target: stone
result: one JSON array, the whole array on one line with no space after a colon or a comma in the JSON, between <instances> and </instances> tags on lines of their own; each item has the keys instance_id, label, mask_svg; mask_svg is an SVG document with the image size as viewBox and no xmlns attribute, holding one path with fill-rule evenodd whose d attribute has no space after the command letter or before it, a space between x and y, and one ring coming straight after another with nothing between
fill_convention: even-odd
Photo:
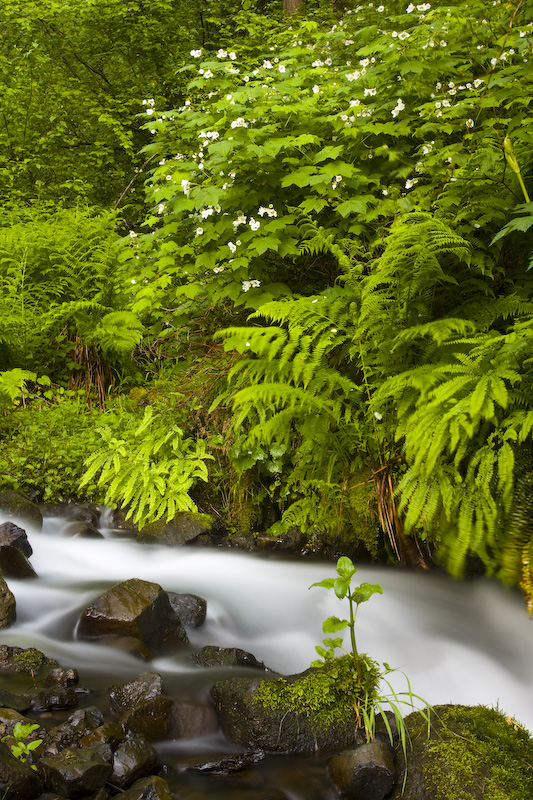
<instances>
[{"instance_id":1,"label":"stone","mask_svg":"<svg viewBox=\"0 0 533 800\"><path fill-rule=\"evenodd\" d=\"M70 537L89 538L93 539L97 538L102 539L104 537L100 531L96 527L96 526L88 522L80 521L76 521L74 522L70 522L63 530L63 535Z\"/></svg>"},{"instance_id":2,"label":"stone","mask_svg":"<svg viewBox=\"0 0 533 800\"><path fill-rule=\"evenodd\" d=\"M117 747L113 759L113 768L110 782L120 789L128 788L137 780L152 774L158 763L157 755L153 747L143 736L136 734L131 734Z\"/></svg>"},{"instance_id":3,"label":"stone","mask_svg":"<svg viewBox=\"0 0 533 800\"><path fill-rule=\"evenodd\" d=\"M330 725L317 724L304 713L298 713L282 708L267 707L257 701L255 696L258 689L263 682L260 677L252 678L243 677L217 681L211 690L222 731L231 742L250 750L264 750L273 752L294 753L313 752L317 750L335 750L355 744L358 739L358 724L355 712Z\"/></svg>"},{"instance_id":4,"label":"stone","mask_svg":"<svg viewBox=\"0 0 533 800\"><path fill-rule=\"evenodd\" d=\"M4 743L0 741L0 797L4 800L32 800L40 794L42 787L41 781L37 772L32 769L30 765L23 762L13 756L9 747Z\"/></svg>"},{"instance_id":5,"label":"stone","mask_svg":"<svg viewBox=\"0 0 533 800\"><path fill-rule=\"evenodd\" d=\"M168 592L169 601L172 608L179 618L184 627L194 628L198 628L205 622L207 609L207 604L206 600L198 596L191 594Z\"/></svg>"},{"instance_id":6,"label":"stone","mask_svg":"<svg viewBox=\"0 0 533 800\"><path fill-rule=\"evenodd\" d=\"M33 647L27 648L23 648L16 646L0 645L0 671L5 671L19 673L26 673L34 677L41 676L43 673L60 667L58 662L48 657L40 651Z\"/></svg>"},{"instance_id":7,"label":"stone","mask_svg":"<svg viewBox=\"0 0 533 800\"><path fill-rule=\"evenodd\" d=\"M212 530L215 519L210 515L191 512L181 512L170 521L163 519L147 524L137 533L137 541L144 543L157 544L172 546L181 546Z\"/></svg>"},{"instance_id":8,"label":"stone","mask_svg":"<svg viewBox=\"0 0 533 800\"><path fill-rule=\"evenodd\" d=\"M2 575L0 573L0 629L4 629L10 627L16 620L16 603L15 598Z\"/></svg>"},{"instance_id":9,"label":"stone","mask_svg":"<svg viewBox=\"0 0 533 800\"><path fill-rule=\"evenodd\" d=\"M223 775L241 771L248 768L252 765L261 761L265 758L265 751L246 751L248 752L234 754L218 760L205 762L188 767L189 770L204 773L218 774Z\"/></svg>"},{"instance_id":10,"label":"stone","mask_svg":"<svg viewBox=\"0 0 533 800\"><path fill-rule=\"evenodd\" d=\"M56 504L50 503L40 503L39 508L44 518L56 517L67 520L88 523L96 527L98 526L101 512L100 506L92 504L82 504L82 505L67 503L60 503Z\"/></svg>"},{"instance_id":11,"label":"stone","mask_svg":"<svg viewBox=\"0 0 533 800\"><path fill-rule=\"evenodd\" d=\"M269 671L265 666L263 662L259 662L252 654L238 648L226 648L209 645L203 648L192 655L190 659L194 665L202 667L249 667L263 671Z\"/></svg>"},{"instance_id":12,"label":"stone","mask_svg":"<svg viewBox=\"0 0 533 800\"><path fill-rule=\"evenodd\" d=\"M354 748L346 750L332 757L328 763L329 773L334 784L341 797L345 800L382 800L392 790L395 780L394 752L389 744L377 740Z\"/></svg>"},{"instance_id":13,"label":"stone","mask_svg":"<svg viewBox=\"0 0 533 800\"><path fill-rule=\"evenodd\" d=\"M67 669L61 667L50 670L45 679L45 683L60 686L76 686L79 682L79 675L77 669L73 668L65 668Z\"/></svg>"},{"instance_id":14,"label":"stone","mask_svg":"<svg viewBox=\"0 0 533 800\"><path fill-rule=\"evenodd\" d=\"M88 639L105 638L107 644L113 644L113 637L129 637L140 642L150 652L167 652L188 643L188 638L181 623L172 610L166 592L157 584L135 578L117 584L91 603L82 613L78 627L78 637Z\"/></svg>"},{"instance_id":15,"label":"stone","mask_svg":"<svg viewBox=\"0 0 533 800\"><path fill-rule=\"evenodd\" d=\"M126 732L140 734L149 741L155 741L163 739L169 732L172 726L172 719L173 701L163 696L152 698L136 705L120 717L119 723Z\"/></svg>"},{"instance_id":16,"label":"stone","mask_svg":"<svg viewBox=\"0 0 533 800\"><path fill-rule=\"evenodd\" d=\"M120 795L120 800L172 800L172 796L168 784L163 778L156 776L149 776L136 781L130 788Z\"/></svg>"},{"instance_id":17,"label":"stone","mask_svg":"<svg viewBox=\"0 0 533 800\"><path fill-rule=\"evenodd\" d=\"M461 797L461 800L484 800L489 797L526 799L533 797L533 736L514 719L497 710L482 706L443 705L432 708L429 739L427 721L420 712L409 714L404 720L408 736L407 751L407 774L404 792L402 787L405 764L402 748L397 748L397 763L398 781L388 800L434 800L441 797L452 798Z\"/></svg>"},{"instance_id":18,"label":"stone","mask_svg":"<svg viewBox=\"0 0 533 800\"><path fill-rule=\"evenodd\" d=\"M80 740L79 745L83 747L99 744L105 744L110 746L114 752L124 737L124 732L122 728L118 723L112 722L107 722L84 735Z\"/></svg>"},{"instance_id":19,"label":"stone","mask_svg":"<svg viewBox=\"0 0 533 800\"><path fill-rule=\"evenodd\" d=\"M59 752L64 749L78 745L82 738L102 725L103 721L103 714L97 707L94 706L78 710L71 715L65 722L51 729L44 737L43 742L43 746L45 754L54 754Z\"/></svg>"},{"instance_id":20,"label":"stone","mask_svg":"<svg viewBox=\"0 0 533 800\"><path fill-rule=\"evenodd\" d=\"M42 515L37 505L21 494L13 490L0 491L0 510L5 516L9 517L9 521L21 521L27 523L38 530L42 530Z\"/></svg>"},{"instance_id":21,"label":"stone","mask_svg":"<svg viewBox=\"0 0 533 800\"><path fill-rule=\"evenodd\" d=\"M112 711L120 715L131 709L138 704L162 695L162 679L159 674L151 672L145 672L140 674L132 681L122 684L112 685L109 689L109 706Z\"/></svg>"},{"instance_id":22,"label":"stone","mask_svg":"<svg viewBox=\"0 0 533 800\"><path fill-rule=\"evenodd\" d=\"M180 739L190 739L209 736L215 734L219 728L217 715L213 706L209 705L194 703L183 700L176 700L173 705L172 716L172 732L175 738Z\"/></svg>"},{"instance_id":23,"label":"stone","mask_svg":"<svg viewBox=\"0 0 533 800\"><path fill-rule=\"evenodd\" d=\"M35 720L21 714L10 708L0 708L0 740L5 736L12 735L14 728L17 723L21 723L23 725L30 725L35 724ZM46 729L40 728L31 733L27 738L30 740L43 739L46 734Z\"/></svg>"},{"instance_id":24,"label":"stone","mask_svg":"<svg viewBox=\"0 0 533 800\"><path fill-rule=\"evenodd\" d=\"M99 745L93 747L66 749L55 755L46 755L41 758L38 764L38 771L46 787L61 794L66 798L76 798L81 797L99 789L109 780L112 770L110 749Z\"/></svg>"},{"instance_id":25,"label":"stone","mask_svg":"<svg viewBox=\"0 0 533 800\"><path fill-rule=\"evenodd\" d=\"M19 579L34 578L38 576L25 554L16 546L5 545L0 547L0 569L3 575L9 578Z\"/></svg>"},{"instance_id":26,"label":"stone","mask_svg":"<svg viewBox=\"0 0 533 800\"><path fill-rule=\"evenodd\" d=\"M48 711L53 710L61 710L75 707L78 703L78 697L75 689L71 687L56 686L42 691L32 699L32 708L39 711L44 710Z\"/></svg>"},{"instance_id":27,"label":"stone","mask_svg":"<svg viewBox=\"0 0 533 800\"><path fill-rule=\"evenodd\" d=\"M3 707L15 710L22 713L30 709L31 705L31 701L27 696L12 693L6 690L0 689L0 714Z\"/></svg>"},{"instance_id":28,"label":"stone","mask_svg":"<svg viewBox=\"0 0 533 800\"><path fill-rule=\"evenodd\" d=\"M7 522L0 525L0 548L6 546L11 546L16 547L28 558L32 555L33 551L27 537L26 531L15 524L10 522Z\"/></svg>"}]
</instances>

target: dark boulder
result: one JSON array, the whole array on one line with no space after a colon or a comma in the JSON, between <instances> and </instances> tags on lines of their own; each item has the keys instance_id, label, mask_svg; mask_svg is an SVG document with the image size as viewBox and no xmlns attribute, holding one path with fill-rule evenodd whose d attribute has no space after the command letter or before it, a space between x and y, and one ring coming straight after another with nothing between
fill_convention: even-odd
<instances>
[{"instance_id":1,"label":"dark boulder","mask_svg":"<svg viewBox=\"0 0 533 800\"><path fill-rule=\"evenodd\" d=\"M157 755L153 747L142 735L132 734L119 744L113 756L113 768L110 782L121 789L129 788L136 780L152 774L158 763Z\"/></svg>"},{"instance_id":2,"label":"dark boulder","mask_svg":"<svg viewBox=\"0 0 533 800\"><path fill-rule=\"evenodd\" d=\"M109 706L112 711L120 715L131 709L138 704L162 695L162 679L159 674L151 672L145 672L140 674L133 680L123 684L112 685L109 689Z\"/></svg>"},{"instance_id":3,"label":"dark boulder","mask_svg":"<svg viewBox=\"0 0 533 800\"><path fill-rule=\"evenodd\" d=\"M78 637L90 639L106 638L106 643L113 644L113 637L126 638L140 643L141 652L145 649L151 652L169 651L188 642L187 636L181 623L172 610L166 592L157 584L134 578L117 584L91 603L82 613L78 628Z\"/></svg>"},{"instance_id":4,"label":"dark boulder","mask_svg":"<svg viewBox=\"0 0 533 800\"><path fill-rule=\"evenodd\" d=\"M25 556L29 558L32 555L33 551L27 537L26 531L15 524L10 522L7 522L0 525L0 548L9 546L18 548Z\"/></svg>"},{"instance_id":5,"label":"dark boulder","mask_svg":"<svg viewBox=\"0 0 533 800\"><path fill-rule=\"evenodd\" d=\"M0 708L0 739L3 739L3 737L12 735L14 729L16 724L28 725L35 724L35 720L24 716L11 708ZM42 739L46 734L46 730L39 728L28 735L27 740L32 741L38 739Z\"/></svg>"},{"instance_id":6,"label":"dark boulder","mask_svg":"<svg viewBox=\"0 0 533 800\"><path fill-rule=\"evenodd\" d=\"M184 627L194 628L198 628L204 623L206 618L207 604L206 600L198 596L191 594L168 592L169 601L172 608L177 615Z\"/></svg>"},{"instance_id":7,"label":"dark boulder","mask_svg":"<svg viewBox=\"0 0 533 800\"><path fill-rule=\"evenodd\" d=\"M107 722L92 730L81 738L79 745L83 747L101 744L109 745L113 753L124 737L124 731L118 723L112 722Z\"/></svg>"},{"instance_id":8,"label":"dark boulder","mask_svg":"<svg viewBox=\"0 0 533 800\"><path fill-rule=\"evenodd\" d=\"M420 711L409 715L404 720L409 738L407 746L407 773L405 791L401 791L405 764L402 751L398 748L397 764L398 782L389 800L434 800L441 797L465 800L483 800L490 797L512 800L533 797L533 737L513 719L494 709L478 706L443 705L434 707L431 717L431 727L429 739L427 733L428 725Z\"/></svg>"},{"instance_id":9,"label":"dark boulder","mask_svg":"<svg viewBox=\"0 0 533 800\"><path fill-rule=\"evenodd\" d=\"M57 687L45 689L37 694L32 700L32 709L42 711L61 710L75 707L78 703L78 696L76 690L72 687L55 686Z\"/></svg>"},{"instance_id":10,"label":"dark boulder","mask_svg":"<svg viewBox=\"0 0 533 800\"><path fill-rule=\"evenodd\" d=\"M164 738L169 732L172 726L172 718L173 702L169 698L161 696L141 702L125 713L119 719L119 723L126 732L139 734L149 741L156 741Z\"/></svg>"},{"instance_id":11,"label":"dark boulder","mask_svg":"<svg viewBox=\"0 0 533 800\"><path fill-rule=\"evenodd\" d=\"M102 725L103 721L103 713L97 708L93 706L88 708L78 710L71 715L65 722L53 728L44 736L43 743L44 754L55 754L64 749L78 745L82 738Z\"/></svg>"},{"instance_id":12,"label":"dark boulder","mask_svg":"<svg viewBox=\"0 0 533 800\"><path fill-rule=\"evenodd\" d=\"M16 602L14 597L2 575L0 573L0 629L4 629L10 627L16 620Z\"/></svg>"},{"instance_id":13,"label":"dark boulder","mask_svg":"<svg viewBox=\"0 0 533 800\"><path fill-rule=\"evenodd\" d=\"M0 741L0 797L4 800L32 800L40 794L42 786L38 773L34 770L28 764L24 763L13 756L8 746L4 743Z\"/></svg>"},{"instance_id":14,"label":"dark boulder","mask_svg":"<svg viewBox=\"0 0 533 800\"><path fill-rule=\"evenodd\" d=\"M45 679L45 683L57 686L74 686L78 684L79 680L79 675L77 669L73 668L65 668L60 667L50 670Z\"/></svg>"},{"instance_id":15,"label":"dark boulder","mask_svg":"<svg viewBox=\"0 0 533 800\"><path fill-rule=\"evenodd\" d=\"M154 775L141 779L135 782L130 788L120 795L120 800L172 800L172 796L168 784L163 778Z\"/></svg>"},{"instance_id":16,"label":"dark boulder","mask_svg":"<svg viewBox=\"0 0 533 800\"><path fill-rule=\"evenodd\" d=\"M75 522L81 522L88 523L96 527L99 523L101 510L100 506L92 504L85 504L81 505L68 503L60 503L56 504L50 503L40 503L39 508L44 518L56 517Z\"/></svg>"},{"instance_id":17,"label":"dark boulder","mask_svg":"<svg viewBox=\"0 0 533 800\"><path fill-rule=\"evenodd\" d=\"M37 574L28 559L21 550L14 546L0 546L0 568L4 576L15 579L36 578Z\"/></svg>"},{"instance_id":18,"label":"dark boulder","mask_svg":"<svg viewBox=\"0 0 533 800\"><path fill-rule=\"evenodd\" d=\"M345 800L382 800L392 790L395 780L394 752L391 746L384 742L374 741L354 748L346 750L332 757L328 763L331 779L340 795Z\"/></svg>"},{"instance_id":19,"label":"dark boulder","mask_svg":"<svg viewBox=\"0 0 533 800\"><path fill-rule=\"evenodd\" d=\"M0 512L4 514L11 521L21 521L28 524L38 530L42 530L42 515L37 505L18 492L11 490L0 491Z\"/></svg>"},{"instance_id":20,"label":"dark boulder","mask_svg":"<svg viewBox=\"0 0 533 800\"><path fill-rule=\"evenodd\" d=\"M137 541L144 543L172 546L181 546L201 535L211 531L215 520L211 515L189 512L181 512L170 521L163 519L145 525L137 535Z\"/></svg>"},{"instance_id":21,"label":"dark boulder","mask_svg":"<svg viewBox=\"0 0 533 800\"><path fill-rule=\"evenodd\" d=\"M48 658L45 654L33 647L27 648L23 648L16 646L0 645L0 671L20 673L26 673L34 677L39 677L52 670L60 667L59 663L53 659Z\"/></svg>"},{"instance_id":22,"label":"dark boulder","mask_svg":"<svg viewBox=\"0 0 533 800\"><path fill-rule=\"evenodd\" d=\"M105 784L111 776L112 770L111 760L112 756L110 749L99 745L94 747L66 749L55 755L46 755L41 758L38 765L39 774L47 788L59 793L66 798L76 798L84 796L97 790Z\"/></svg>"},{"instance_id":23,"label":"dark boulder","mask_svg":"<svg viewBox=\"0 0 533 800\"><path fill-rule=\"evenodd\" d=\"M22 713L31 708L31 700L25 696L20 694L16 694L0 688L0 715L3 708L11 709Z\"/></svg>"},{"instance_id":24,"label":"dark boulder","mask_svg":"<svg viewBox=\"0 0 533 800\"><path fill-rule=\"evenodd\" d=\"M69 537L89 538L94 539L100 539L104 538L101 532L97 528L96 526L90 523L81 521L77 521L73 522L69 522L63 530L63 534Z\"/></svg>"},{"instance_id":25,"label":"dark boulder","mask_svg":"<svg viewBox=\"0 0 533 800\"><path fill-rule=\"evenodd\" d=\"M259 678L235 678L219 681L214 684L211 691L221 728L225 736L231 741L247 749L289 753L312 752L316 750L335 750L355 744L358 739L358 724L355 712L346 715L331 724L325 724L303 713L299 713L283 708L273 708L258 701L257 692L263 681Z\"/></svg>"},{"instance_id":26,"label":"dark boulder","mask_svg":"<svg viewBox=\"0 0 533 800\"><path fill-rule=\"evenodd\" d=\"M269 671L263 662L259 662L252 654L238 648L226 648L209 645L203 648L192 655L190 659L194 665L202 667L249 667L263 671Z\"/></svg>"},{"instance_id":27,"label":"dark boulder","mask_svg":"<svg viewBox=\"0 0 533 800\"><path fill-rule=\"evenodd\" d=\"M203 762L199 764L192 765L188 767L189 770L207 774L224 775L242 771L263 760L266 755L264 751L246 751L248 752L235 754L213 761Z\"/></svg>"},{"instance_id":28,"label":"dark boulder","mask_svg":"<svg viewBox=\"0 0 533 800\"><path fill-rule=\"evenodd\" d=\"M172 712L172 733L175 738L180 739L190 739L208 736L215 734L218 729L218 718L215 710L212 705L200 704L183 700L175 700Z\"/></svg>"}]
</instances>

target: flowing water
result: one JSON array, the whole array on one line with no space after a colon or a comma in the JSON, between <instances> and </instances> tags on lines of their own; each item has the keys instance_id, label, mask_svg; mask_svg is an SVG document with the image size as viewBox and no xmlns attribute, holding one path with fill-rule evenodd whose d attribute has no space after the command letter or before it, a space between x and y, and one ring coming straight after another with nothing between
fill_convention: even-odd
<instances>
[{"instance_id":1,"label":"flowing water","mask_svg":"<svg viewBox=\"0 0 533 800\"><path fill-rule=\"evenodd\" d=\"M243 648L274 670L287 674L304 670L315 656L314 646L322 640L321 622L332 613L343 617L347 612L331 591L308 586L334 574L333 564L253 555L217 549L171 548L139 544L104 529L105 539L68 538L62 535L63 521L47 519L41 533L28 529L38 580L8 581L17 601L17 623L11 628L0 632L0 644L35 646L64 665L78 667L81 685L99 692L107 684L124 681L147 669L161 673L165 692L191 696L206 694L214 672L191 666L187 659L188 649L170 657L161 657L148 664L114 648L76 640L75 630L81 609L116 582L136 577L160 584L165 590L198 594L207 600L207 620L201 628L188 632L192 648L212 645ZM356 629L359 650L406 672L413 690L431 704L453 703L497 705L533 732L533 622L529 620L520 596L485 578L456 583L445 576L364 565L357 571L358 582L381 583L384 595L376 595L359 609ZM193 747L205 753L223 751L227 744L219 737L202 742L166 744L186 757ZM398 673L390 680L397 691L405 690L405 679ZM300 797L297 790L287 793L291 797Z\"/></svg>"}]
</instances>

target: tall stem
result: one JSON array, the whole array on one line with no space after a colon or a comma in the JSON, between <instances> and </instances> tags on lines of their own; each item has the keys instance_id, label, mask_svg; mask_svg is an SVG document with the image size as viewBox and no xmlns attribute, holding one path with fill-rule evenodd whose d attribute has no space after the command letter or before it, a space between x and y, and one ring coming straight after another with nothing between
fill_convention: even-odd
<instances>
[{"instance_id":1,"label":"tall stem","mask_svg":"<svg viewBox=\"0 0 533 800\"><path fill-rule=\"evenodd\" d=\"M362 683L362 672L357 650L355 636L355 618L357 611L357 605L354 612L354 605L351 592L349 590L348 595L350 611L350 620L349 624L353 658L359 682Z\"/></svg>"}]
</instances>

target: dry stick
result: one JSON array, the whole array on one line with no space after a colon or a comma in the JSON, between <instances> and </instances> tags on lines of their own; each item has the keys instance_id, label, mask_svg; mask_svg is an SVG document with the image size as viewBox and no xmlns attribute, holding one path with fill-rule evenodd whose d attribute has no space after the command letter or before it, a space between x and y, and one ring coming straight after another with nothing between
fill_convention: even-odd
<instances>
[{"instance_id":1,"label":"dry stick","mask_svg":"<svg viewBox=\"0 0 533 800\"><path fill-rule=\"evenodd\" d=\"M124 197L130 188L137 179L142 173L151 161L155 158L157 154L155 153L148 158L136 172L116 202L113 206L113 209L116 210Z\"/></svg>"}]
</instances>

